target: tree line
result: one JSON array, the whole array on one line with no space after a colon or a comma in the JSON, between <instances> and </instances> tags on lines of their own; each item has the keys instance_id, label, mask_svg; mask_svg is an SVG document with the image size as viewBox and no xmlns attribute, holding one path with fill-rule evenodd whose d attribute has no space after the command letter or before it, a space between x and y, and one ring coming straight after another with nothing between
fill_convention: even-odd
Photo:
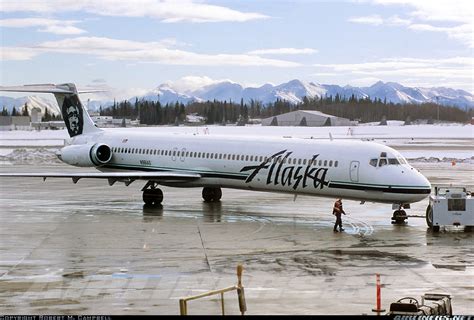
<instances>
[{"instance_id":1,"label":"tree line","mask_svg":"<svg viewBox=\"0 0 474 320\"><path fill-rule=\"evenodd\" d=\"M265 104L253 99L247 102L242 99L238 102L212 100L201 102L191 102L186 105L178 102L162 104L158 101L150 101L136 98L133 104L126 100L119 102L114 101L113 105L105 108L100 107L99 111L101 116L112 116L116 118L126 118L140 121L140 124L149 125L167 125L184 123L188 114L197 114L205 118L205 124L244 124L253 119L266 118L297 110L313 110L340 117L363 122L375 122L380 121L384 118L391 120L408 120L427 119L457 122L468 122L474 115L474 109L463 110L453 106L445 106L434 103L427 103L417 104L409 103L397 104L380 99L358 98L353 95L348 98L336 94L335 96L318 97L312 98L304 97L300 103L294 104L281 99ZM4 116L17 116L24 115L29 116L28 108L25 103L20 112L13 108L11 114L4 106L1 115ZM61 115L53 115L46 109L42 121L61 120Z\"/></svg>"},{"instance_id":2,"label":"tree line","mask_svg":"<svg viewBox=\"0 0 474 320\"><path fill-rule=\"evenodd\" d=\"M317 97L313 98L304 97L301 103L293 104L287 101L278 99L274 102L265 104L255 99L245 103L242 98L239 102L210 100L203 102L191 102L186 105L178 102L163 105L158 101L136 100L133 104L128 101L116 102L108 108L100 108L100 114L104 116L111 116L121 118L139 119L141 124L152 125L179 124L184 122L187 114L197 114L204 117L206 124L247 123L251 119L258 119L270 117L297 110L313 110L332 115L362 122L375 122L380 121L384 118L391 120L408 120L427 119L457 122L468 122L474 114L472 109L465 110L452 106L439 105L435 103L425 103L419 104L407 103L397 104L380 99L358 98L353 95L348 98L342 97L337 94L336 96Z\"/></svg>"},{"instance_id":3,"label":"tree line","mask_svg":"<svg viewBox=\"0 0 474 320\"><path fill-rule=\"evenodd\" d=\"M21 111L19 111L14 107L13 107L11 112L9 112L7 108L4 106L1 112L1 116L30 116L29 108L28 107L27 103L25 103L21 109ZM48 108L45 108L45 112L42 116L42 121L58 121L63 119L60 115L56 115L48 111Z\"/></svg>"}]
</instances>

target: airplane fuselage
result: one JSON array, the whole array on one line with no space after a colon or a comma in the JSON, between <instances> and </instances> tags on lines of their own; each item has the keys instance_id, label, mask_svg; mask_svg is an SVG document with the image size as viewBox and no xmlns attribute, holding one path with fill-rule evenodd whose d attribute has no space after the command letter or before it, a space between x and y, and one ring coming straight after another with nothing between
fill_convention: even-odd
<instances>
[{"instance_id":1,"label":"airplane fuselage","mask_svg":"<svg viewBox=\"0 0 474 320\"><path fill-rule=\"evenodd\" d=\"M409 164L396 150L378 143L363 141L306 139L288 138L239 137L208 135L178 134L164 134L138 129L108 129L94 134L80 135L72 139L72 144L102 143L110 147L113 155L107 163L96 167L99 171L162 171L195 173L201 176L199 180L160 184L178 187L219 187L332 197L390 203L410 203L422 200L431 192L431 186L427 179ZM69 164L82 165L69 160Z\"/></svg>"}]
</instances>

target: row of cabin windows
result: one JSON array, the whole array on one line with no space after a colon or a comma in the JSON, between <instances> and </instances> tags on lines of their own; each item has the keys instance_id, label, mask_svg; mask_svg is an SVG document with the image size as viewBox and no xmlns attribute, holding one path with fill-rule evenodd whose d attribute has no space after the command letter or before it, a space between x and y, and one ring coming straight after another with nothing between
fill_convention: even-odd
<instances>
[{"instance_id":1,"label":"row of cabin windows","mask_svg":"<svg viewBox=\"0 0 474 320\"><path fill-rule=\"evenodd\" d=\"M151 155L171 156L176 157L186 157L195 158L216 159L231 160L242 161L255 161L260 162L267 161L268 157L263 156L228 154L217 153L195 152L189 151L167 150L133 148L113 147L112 150L115 153L140 154ZM315 165L327 167L338 167L338 161L328 160L315 160L291 158L283 158L279 157L272 159L273 162L303 165Z\"/></svg>"}]
</instances>

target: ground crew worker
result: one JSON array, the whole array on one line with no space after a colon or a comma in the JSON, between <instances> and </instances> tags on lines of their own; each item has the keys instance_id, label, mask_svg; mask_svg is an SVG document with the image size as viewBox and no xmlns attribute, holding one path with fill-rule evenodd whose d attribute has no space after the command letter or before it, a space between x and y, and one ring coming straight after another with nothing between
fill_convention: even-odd
<instances>
[{"instance_id":1,"label":"ground crew worker","mask_svg":"<svg viewBox=\"0 0 474 320\"><path fill-rule=\"evenodd\" d=\"M334 227L334 232L338 232L337 229L338 225L341 232L345 230L342 227L342 220L341 215L343 214L345 215L342 204L342 200L341 199L337 199L334 205L333 211L333 215L337 216L336 217L336 221Z\"/></svg>"}]
</instances>

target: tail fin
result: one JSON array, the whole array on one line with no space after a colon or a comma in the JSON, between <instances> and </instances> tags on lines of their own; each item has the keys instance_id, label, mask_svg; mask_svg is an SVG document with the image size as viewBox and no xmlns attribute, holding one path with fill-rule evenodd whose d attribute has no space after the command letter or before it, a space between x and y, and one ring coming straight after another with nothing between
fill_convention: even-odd
<instances>
[{"instance_id":1,"label":"tail fin","mask_svg":"<svg viewBox=\"0 0 474 320\"><path fill-rule=\"evenodd\" d=\"M26 85L22 86L14 86L8 87L0 86L0 91L27 92L49 93L53 93L56 99L62 114L63 119L67 128L70 137L73 137L82 134L97 132L101 131L94 123L81 103L79 99L78 92L75 85L70 83L56 85L52 84ZM100 90L92 90L86 92L96 92ZM84 91L80 93L86 93Z\"/></svg>"}]
</instances>

